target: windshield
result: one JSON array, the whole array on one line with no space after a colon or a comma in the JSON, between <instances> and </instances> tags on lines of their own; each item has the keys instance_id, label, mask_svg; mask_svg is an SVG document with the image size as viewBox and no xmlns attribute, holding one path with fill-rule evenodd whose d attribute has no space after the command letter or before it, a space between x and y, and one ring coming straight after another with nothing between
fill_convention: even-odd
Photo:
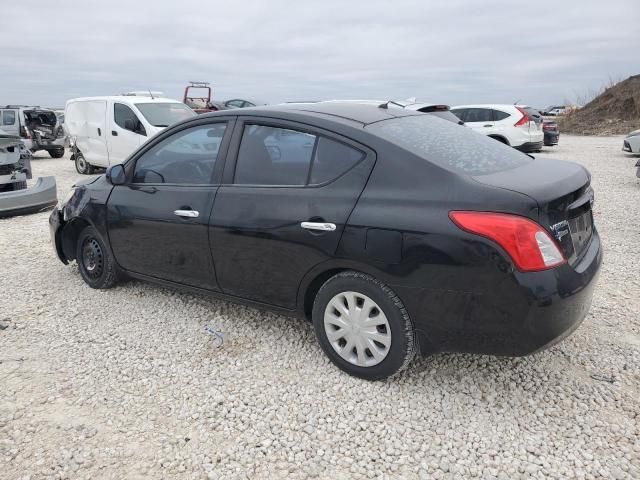
<instances>
[{"instance_id":1,"label":"windshield","mask_svg":"<svg viewBox=\"0 0 640 480\"><path fill-rule=\"evenodd\" d=\"M532 161L532 158L502 143L463 126L428 115L399 117L370 124L367 129L403 148L437 165L456 172L474 176L489 174L518 167Z\"/></svg>"},{"instance_id":2,"label":"windshield","mask_svg":"<svg viewBox=\"0 0 640 480\"><path fill-rule=\"evenodd\" d=\"M137 103L136 106L148 122L155 127L166 127L182 120L196 115L196 113L184 104L180 103Z\"/></svg>"}]
</instances>

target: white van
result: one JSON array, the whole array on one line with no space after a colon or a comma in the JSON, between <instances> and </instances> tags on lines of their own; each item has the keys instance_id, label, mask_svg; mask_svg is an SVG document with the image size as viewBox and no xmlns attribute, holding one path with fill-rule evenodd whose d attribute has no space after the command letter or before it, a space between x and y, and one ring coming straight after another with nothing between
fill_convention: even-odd
<instances>
[{"instance_id":1,"label":"white van","mask_svg":"<svg viewBox=\"0 0 640 480\"><path fill-rule=\"evenodd\" d=\"M65 126L73 149L71 159L75 161L77 171L82 174L92 174L95 167L106 167L123 162L131 153L150 138L168 126L186 118L197 115L194 111L181 102L166 98L133 94L128 95L78 98L67 101L65 108Z\"/></svg>"}]
</instances>

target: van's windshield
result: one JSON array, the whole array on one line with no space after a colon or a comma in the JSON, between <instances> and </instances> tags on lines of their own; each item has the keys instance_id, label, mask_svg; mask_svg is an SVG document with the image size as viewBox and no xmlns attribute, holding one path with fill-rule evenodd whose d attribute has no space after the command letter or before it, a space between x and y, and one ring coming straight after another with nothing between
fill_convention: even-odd
<instances>
[{"instance_id":1,"label":"van's windshield","mask_svg":"<svg viewBox=\"0 0 640 480\"><path fill-rule=\"evenodd\" d=\"M184 104L178 103L136 103L136 106L148 122L155 127L167 127L177 122L196 115L196 113Z\"/></svg>"}]
</instances>

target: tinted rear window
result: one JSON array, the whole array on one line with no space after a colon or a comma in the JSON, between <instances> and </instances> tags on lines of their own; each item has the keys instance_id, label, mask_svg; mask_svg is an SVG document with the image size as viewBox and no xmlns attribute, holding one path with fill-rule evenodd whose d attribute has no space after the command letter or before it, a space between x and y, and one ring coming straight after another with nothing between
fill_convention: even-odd
<instances>
[{"instance_id":1,"label":"tinted rear window","mask_svg":"<svg viewBox=\"0 0 640 480\"><path fill-rule=\"evenodd\" d=\"M456 172L471 175L485 175L518 167L532 161L532 158L514 149L484 135L473 131L469 128L438 119L430 115L400 117L374 123L368 126L368 130L437 165Z\"/></svg>"}]
</instances>

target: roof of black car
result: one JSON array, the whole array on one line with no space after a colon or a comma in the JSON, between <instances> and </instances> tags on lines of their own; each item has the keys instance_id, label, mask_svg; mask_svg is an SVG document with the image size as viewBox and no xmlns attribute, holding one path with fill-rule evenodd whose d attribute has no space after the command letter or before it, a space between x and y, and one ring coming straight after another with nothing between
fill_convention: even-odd
<instances>
[{"instance_id":1,"label":"roof of black car","mask_svg":"<svg viewBox=\"0 0 640 480\"><path fill-rule=\"evenodd\" d=\"M361 103L345 101L326 101L328 102L306 103L293 103L242 109L233 111L234 114L243 115L250 115L255 114L266 115L287 112L295 113L296 112L308 114L315 116L330 116L353 121L364 125L392 118L405 116L418 115L423 115L419 112L395 108L388 108L370 103Z\"/></svg>"}]
</instances>

